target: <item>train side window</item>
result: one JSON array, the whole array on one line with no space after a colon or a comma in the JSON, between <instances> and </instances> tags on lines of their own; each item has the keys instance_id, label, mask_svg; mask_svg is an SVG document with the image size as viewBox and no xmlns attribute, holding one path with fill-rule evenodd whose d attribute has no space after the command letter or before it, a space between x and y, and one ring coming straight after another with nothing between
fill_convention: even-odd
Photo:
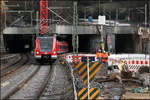
<instances>
[{"instance_id":1,"label":"train side window","mask_svg":"<svg viewBox=\"0 0 150 100\"><path fill-rule=\"evenodd\" d=\"M67 49L67 46L65 46L65 49Z\"/></svg>"},{"instance_id":2,"label":"train side window","mask_svg":"<svg viewBox=\"0 0 150 100\"><path fill-rule=\"evenodd\" d=\"M64 46L64 49L67 49L67 46Z\"/></svg>"},{"instance_id":3,"label":"train side window","mask_svg":"<svg viewBox=\"0 0 150 100\"><path fill-rule=\"evenodd\" d=\"M62 44L62 49L64 49L64 46Z\"/></svg>"},{"instance_id":4,"label":"train side window","mask_svg":"<svg viewBox=\"0 0 150 100\"><path fill-rule=\"evenodd\" d=\"M63 50L64 49L67 47L63 46Z\"/></svg>"},{"instance_id":5,"label":"train side window","mask_svg":"<svg viewBox=\"0 0 150 100\"><path fill-rule=\"evenodd\" d=\"M63 46L61 44L61 49L63 49Z\"/></svg>"},{"instance_id":6,"label":"train side window","mask_svg":"<svg viewBox=\"0 0 150 100\"><path fill-rule=\"evenodd\" d=\"M67 49L67 46L64 46L64 49Z\"/></svg>"},{"instance_id":7,"label":"train side window","mask_svg":"<svg viewBox=\"0 0 150 100\"><path fill-rule=\"evenodd\" d=\"M59 45L59 49L61 49L61 45Z\"/></svg>"}]
</instances>

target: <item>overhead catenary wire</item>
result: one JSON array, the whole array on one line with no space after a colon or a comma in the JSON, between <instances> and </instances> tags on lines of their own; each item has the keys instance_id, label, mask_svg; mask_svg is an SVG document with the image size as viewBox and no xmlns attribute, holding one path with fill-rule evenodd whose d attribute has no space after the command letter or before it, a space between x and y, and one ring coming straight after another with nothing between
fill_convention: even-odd
<instances>
[{"instance_id":1,"label":"overhead catenary wire","mask_svg":"<svg viewBox=\"0 0 150 100\"><path fill-rule=\"evenodd\" d=\"M55 12L49 8L47 9L50 11L54 14L65 22L69 24L70 24L70 22L66 20Z\"/></svg>"}]
</instances>

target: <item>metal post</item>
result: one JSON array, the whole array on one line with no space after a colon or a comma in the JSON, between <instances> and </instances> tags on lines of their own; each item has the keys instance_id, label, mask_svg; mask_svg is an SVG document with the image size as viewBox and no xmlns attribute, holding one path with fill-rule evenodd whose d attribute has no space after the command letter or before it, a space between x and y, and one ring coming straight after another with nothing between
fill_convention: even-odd
<instances>
[{"instance_id":1,"label":"metal post","mask_svg":"<svg viewBox=\"0 0 150 100\"><path fill-rule=\"evenodd\" d=\"M148 13L149 15L149 24L150 22L150 0L149 1L149 7L148 5L149 9Z\"/></svg>"},{"instance_id":2,"label":"metal post","mask_svg":"<svg viewBox=\"0 0 150 100\"><path fill-rule=\"evenodd\" d=\"M119 9L116 9L116 15L115 24L114 33L117 34L118 30L117 26L117 22L119 17Z\"/></svg>"},{"instance_id":3,"label":"metal post","mask_svg":"<svg viewBox=\"0 0 150 100\"><path fill-rule=\"evenodd\" d=\"M7 17L6 19L6 13L8 12L4 11L5 17L4 16L5 20L4 18L5 22L4 20L5 24L5 29L7 27L6 23L7 25L6 21Z\"/></svg>"},{"instance_id":4,"label":"metal post","mask_svg":"<svg viewBox=\"0 0 150 100\"><path fill-rule=\"evenodd\" d=\"M35 39L35 35L33 33L32 38L32 42L33 40L32 44L33 50L35 48L35 44L34 39ZM32 19L32 12L30 12L31 16L31 28L33 26L32 21L33 17Z\"/></svg>"},{"instance_id":5,"label":"metal post","mask_svg":"<svg viewBox=\"0 0 150 100\"><path fill-rule=\"evenodd\" d=\"M49 28L51 21L52 23L52 19L51 16L53 15L50 15L50 19L48 19L48 24L49 22L48 27L48 32L51 33L51 31L50 26Z\"/></svg>"},{"instance_id":6,"label":"metal post","mask_svg":"<svg viewBox=\"0 0 150 100\"><path fill-rule=\"evenodd\" d=\"M77 34L77 55L78 57L78 53L79 43L79 38Z\"/></svg>"},{"instance_id":7,"label":"metal post","mask_svg":"<svg viewBox=\"0 0 150 100\"><path fill-rule=\"evenodd\" d=\"M77 6L77 1L74 1L74 7L73 20L73 30L72 41L73 51L73 55L76 54L78 55L78 30L77 32L78 19Z\"/></svg>"},{"instance_id":8,"label":"metal post","mask_svg":"<svg viewBox=\"0 0 150 100\"><path fill-rule=\"evenodd\" d=\"M25 10L27 10L27 7L26 0L25 1Z\"/></svg>"},{"instance_id":9,"label":"metal post","mask_svg":"<svg viewBox=\"0 0 150 100\"><path fill-rule=\"evenodd\" d=\"M147 19L147 4L145 4L145 27L146 29Z\"/></svg>"},{"instance_id":10,"label":"metal post","mask_svg":"<svg viewBox=\"0 0 150 100\"><path fill-rule=\"evenodd\" d=\"M100 0L99 1L99 15L100 13Z\"/></svg>"},{"instance_id":11,"label":"metal post","mask_svg":"<svg viewBox=\"0 0 150 100\"><path fill-rule=\"evenodd\" d=\"M149 16L149 24L150 22L150 0L149 1L149 7L148 5L149 9L149 14L148 12ZM150 64L150 50L149 52L149 66ZM149 40L149 44L150 46L150 38ZM150 49L150 48L149 46L148 50ZM149 67L149 71L150 73L150 69ZM149 29L150 29L150 28L149 27ZM150 74L149 73L149 75L150 75ZM149 94L150 96L150 93Z\"/></svg>"},{"instance_id":12,"label":"metal post","mask_svg":"<svg viewBox=\"0 0 150 100\"><path fill-rule=\"evenodd\" d=\"M88 80L88 84L87 82L88 88L88 100L90 99L90 90L89 77L89 57L87 57L87 68Z\"/></svg>"},{"instance_id":13,"label":"metal post","mask_svg":"<svg viewBox=\"0 0 150 100\"><path fill-rule=\"evenodd\" d=\"M86 20L86 8L85 6L84 16L84 20Z\"/></svg>"},{"instance_id":14,"label":"metal post","mask_svg":"<svg viewBox=\"0 0 150 100\"><path fill-rule=\"evenodd\" d=\"M131 17L130 11L130 7L128 10L129 12L129 16L127 17L129 17L128 21L130 21Z\"/></svg>"},{"instance_id":15,"label":"metal post","mask_svg":"<svg viewBox=\"0 0 150 100\"><path fill-rule=\"evenodd\" d=\"M117 24L118 16L119 9L116 9L116 22Z\"/></svg>"},{"instance_id":16,"label":"metal post","mask_svg":"<svg viewBox=\"0 0 150 100\"><path fill-rule=\"evenodd\" d=\"M39 34L39 20L38 22L39 16L39 12L37 10L36 15L36 22L37 26L36 33L36 38Z\"/></svg>"},{"instance_id":17,"label":"metal post","mask_svg":"<svg viewBox=\"0 0 150 100\"><path fill-rule=\"evenodd\" d=\"M30 12L31 16L31 27L33 25L32 20L33 20L32 13L33 12Z\"/></svg>"},{"instance_id":18,"label":"metal post","mask_svg":"<svg viewBox=\"0 0 150 100\"><path fill-rule=\"evenodd\" d=\"M103 25L101 25L101 33L102 31L101 38L101 42L104 42L104 38L103 40L104 36Z\"/></svg>"}]
</instances>

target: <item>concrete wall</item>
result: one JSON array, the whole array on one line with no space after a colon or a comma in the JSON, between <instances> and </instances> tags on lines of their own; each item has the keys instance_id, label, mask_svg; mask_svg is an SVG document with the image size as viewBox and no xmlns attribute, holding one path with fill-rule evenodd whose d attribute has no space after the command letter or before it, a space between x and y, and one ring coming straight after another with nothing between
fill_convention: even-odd
<instances>
[{"instance_id":1,"label":"concrete wall","mask_svg":"<svg viewBox=\"0 0 150 100\"><path fill-rule=\"evenodd\" d=\"M73 26L71 25L56 25L56 33L61 34L73 34ZM96 30L96 26L78 26L77 31L78 29L78 34L96 34L97 32Z\"/></svg>"},{"instance_id":2,"label":"concrete wall","mask_svg":"<svg viewBox=\"0 0 150 100\"><path fill-rule=\"evenodd\" d=\"M3 34L19 34L17 35L22 34L35 34L36 30L35 32L35 27L7 27L3 30Z\"/></svg>"},{"instance_id":3,"label":"concrete wall","mask_svg":"<svg viewBox=\"0 0 150 100\"><path fill-rule=\"evenodd\" d=\"M147 49L149 55L150 53L150 39L148 42L148 51Z\"/></svg>"},{"instance_id":4,"label":"concrete wall","mask_svg":"<svg viewBox=\"0 0 150 100\"><path fill-rule=\"evenodd\" d=\"M111 33L113 34L110 34L111 39L109 44L108 40L107 38L107 42L108 50L113 53L114 51L115 53L115 34Z\"/></svg>"},{"instance_id":5,"label":"concrete wall","mask_svg":"<svg viewBox=\"0 0 150 100\"><path fill-rule=\"evenodd\" d=\"M90 43L90 49L91 53L96 53L96 52L100 47L100 36L99 35L95 35L94 37L94 34L92 38L91 36Z\"/></svg>"},{"instance_id":6,"label":"concrete wall","mask_svg":"<svg viewBox=\"0 0 150 100\"><path fill-rule=\"evenodd\" d=\"M114 27L104 26L104 29L103 30L107 33L123 34L129 34L127 33L133 34L135 34L133 33L137 30L136 27L130 26L120 26ZM79 25L78 28L78 34L97 34L98 33L96 27L96 25ZM55 32L59 34L72 34L73 32L73 26L71 25L56 25L56 29Z\"/></svg>"},{"instance_id":7,"label":"concrete wall","mask_svg":"<svg viewBox=\"0 0 150 100\"><path fill-rule=\"evenodd\" d=\"M3 53L7 51L5 51L4 42L3 35L1 33L0 35L0 53Z\"/></svg>"}]
</instances>

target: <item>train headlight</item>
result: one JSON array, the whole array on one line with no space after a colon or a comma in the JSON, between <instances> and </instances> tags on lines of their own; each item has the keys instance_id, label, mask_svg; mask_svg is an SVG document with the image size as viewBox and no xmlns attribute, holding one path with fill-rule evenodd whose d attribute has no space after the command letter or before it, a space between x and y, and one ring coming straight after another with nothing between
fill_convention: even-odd
<instances>
[{"instance_id":1,"label":"train headlight","mask_svg":"<svg viewBox=\"0 0 150 100\"><path fill-rule=\"evenodd\" d=\"M57 52L52 52L55 54Z\"/></svg>"},{"instance_id":2,"label":"train headlight","mask_svg":"<svg viewBox=\"0 0 150 100\"><path fill-rule=\"evenodd\" d=\"M36 52L36 54L39 54L41 52Z\"/></svg>"}]
</instances>

